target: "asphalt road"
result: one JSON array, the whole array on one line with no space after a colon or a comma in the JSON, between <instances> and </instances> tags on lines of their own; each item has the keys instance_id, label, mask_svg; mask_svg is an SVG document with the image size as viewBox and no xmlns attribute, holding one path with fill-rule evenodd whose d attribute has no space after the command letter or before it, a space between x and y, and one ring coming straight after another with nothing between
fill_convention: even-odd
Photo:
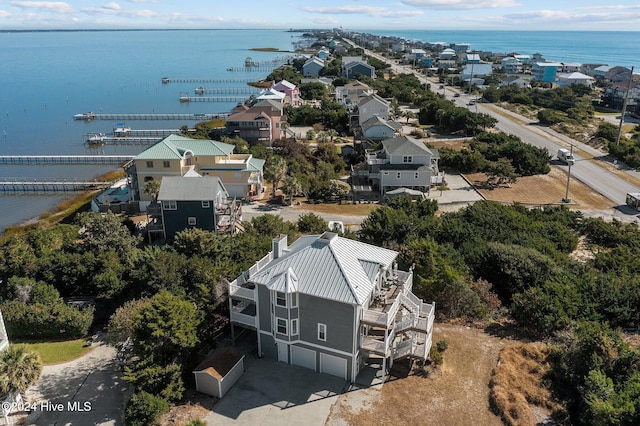
<instances>
[{"instance_id":1,"label":"asphalt road","mask_svg":"<svg viewBox=\"0 0 640 426\"><path fill-rule=\"evenodd\" d=\"M413 73L421 82L430 84L435 91L441 91L458 105L470 108L477 112L489 114L498 120L496 128L506 133L516 135L523 141L539 147L546 147L555 160L558 148L568 148L572 145L578 149L573 153L577 163L571 167L571 179L577 179L604 196L613 201L615 205L620 206L625 205L626 193L631 192L640 192L639 188L628 180L615 174L601 166L599 162L613 162L605 154L569 137L557 133L550 129L531 122L526 118L505 110L494 105L485 104L467 105L472 98L465 94L458 97L452 96L459 91L446 86L441 89L439 83L433 80L429 80L425 77L405 66L401 66L378 54L365 49L365 53L378 59L389 63L394 71L400 73ZM632 170L627 170L616 164L616 166L631 178L640 178L640 174ZM569 198L571 198L571 188L569 184ZM580 156L580 151L585 152L585 156Z\"/></svg>"}]
</instances>

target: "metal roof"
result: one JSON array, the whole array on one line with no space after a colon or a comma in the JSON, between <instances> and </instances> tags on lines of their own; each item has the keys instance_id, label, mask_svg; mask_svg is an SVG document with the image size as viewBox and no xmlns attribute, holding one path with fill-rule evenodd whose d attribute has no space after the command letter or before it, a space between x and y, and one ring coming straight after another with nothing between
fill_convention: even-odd
<instances>
[{"instance_id":1,"label":"metal roof","mask_svg":"<svg viewBox=\"0 0 640 426\"><path fill-rule=\"evenodd\" d=\"M251 277L252 282L265 285L281 292L287 282L291 283L291 279L286 279L287 275L297 277L297 288L300 293L344 303L363 305L368 299L376 285L375 277L380 268L388 269L399 253L394 251L348 239L340 237L334 233L326 232L321 235L305 236L300 238L280 257L276 259Z\"/></svg>"},{"instance_id":2,"label":"metal roof","mask_svg":"<svg viewBox=\"0 0 640 426\"><path fill-rule=\"evenodd\" d=\"M135 157L134 160L151 160L155 159L160 160L183 159L187 151L192 152L194 156L225 156L229 155L233 152L234 146L232 145L217 141L192 139L177 135L171 135L151 146Z\"/></svg>"},{"instance_id":3,"label":"metal roof","mask_svg":"<svg viewBox=\"0 0 640 426\"><path fill-rule=\"evenodd\" d=\"M195 201L206 201L215 200L219 192L222 191L226 194L226 190L219 178L213 176L195 177L173 176L166 176L162 178L160 189L158 195L158 200Z\"/></svg>"}]
</instances>

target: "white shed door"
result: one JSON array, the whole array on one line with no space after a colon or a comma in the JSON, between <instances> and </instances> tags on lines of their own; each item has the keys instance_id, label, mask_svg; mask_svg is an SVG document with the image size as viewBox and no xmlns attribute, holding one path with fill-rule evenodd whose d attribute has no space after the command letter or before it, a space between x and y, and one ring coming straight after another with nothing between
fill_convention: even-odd
<instances>
[{"instance_id":1,"label":"white shed door","mask_svg":"<svg viewBox=\"0 0 640 426\"><path fill-rule=\"evenodd\" d=\"M316 371L316 351L296 346L291 346L292 364L311 369L311 370Z\"/></svg>"},{"instance_id":2,"label":"white shed door","mask_svg":"<svg viewBox=\"0 0 640 426\"><path fill-rule=\"evenodd\" d=\"M320 355L320 372L340 377L346 380L347 378L347 360L342 358L322 353Z\"/></svg>"}]
</instances>

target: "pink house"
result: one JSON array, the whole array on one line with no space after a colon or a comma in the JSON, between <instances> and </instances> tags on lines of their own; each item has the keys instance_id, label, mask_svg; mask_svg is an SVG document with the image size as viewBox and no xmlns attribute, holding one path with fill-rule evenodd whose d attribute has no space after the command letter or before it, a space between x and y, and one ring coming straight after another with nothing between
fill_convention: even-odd
<instances>
[{"instance_id":1,"label":"pink house","mask_svg":"<svg viewBox=\"0 0 640 426\"><path fill-rule=\"evenodd\" d=\"M274 89L285 94L284 103L288 103L294 106L301 106L300 89L294 84L285 80L283 80L275 84L271 87Z\"/></svg>"}]
</instances>

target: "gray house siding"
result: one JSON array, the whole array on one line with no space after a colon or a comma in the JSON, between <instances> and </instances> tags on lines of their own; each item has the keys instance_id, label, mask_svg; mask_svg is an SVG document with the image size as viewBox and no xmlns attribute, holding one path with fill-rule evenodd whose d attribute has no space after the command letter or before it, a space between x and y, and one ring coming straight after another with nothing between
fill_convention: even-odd
<instances>
[{"instance_id":1,"label":"gray house siding","mask_svg":"<svg viewBox=\"0 0 640 426\"><path fill-rule=\"evenodd\" d=\"M260 333L259 336L261 346L262 356L268 359L277 360L278 358L278 351L276 343L273 337L269 334Z\"/></svg>"},{"instance_id":2,"label":"gray house siding","mask_svg":"<svg viewBox=\"0 0 640 426\"><path fill-rule=\"evenodd\" d=\"M177 201L177 210L169 210L163 209L163 222L165 227L166 237L168 240L172 240L176 233L189 228L199 228L204 230L215 231L214 201L210 200L208 208L202 208L202 201ZM195 225L190 225L188 221L189 216L195 218Z\"/></svg>"},{"instance_id":3,"label":"gray house siding","mask_svg":"<svg viewBox=\"0 0 640 426\"><path fill-rule=\"evenodd\" d=\"M256 287L258 291L257 305L260 306L259 315L259 326L260 330L270 333L271 331L271 322L270 301L270 297L269 290L265 286L261 285L257 285Z\"/></svg>"},{"instance_id":4,"label":"gray house siding","mask_svg":"<svg viewBox=\"0 0 640 426\"><path fill-rule=\"evenodd\" d=\"M418 171L412 170L398 171L390 170L381 172L381 187L401 187L424 186L430 186L431 174L429 171ZM415 177L417 173L418 178ZM398 179L398 173L400 176Z\"/></svg>"},{"instance_id":5,"label":"gray house siding","mask_svg":"<svg viewBox=\"0 0 640 426\"><path fill-rule=\"evenodd\" d=\"M351 353L353 349L354 329L354 306L300 294L299 297L299 302L302 315L299 322L300 332L300 340L306 342L346 352ZM326 324L326 341L318 340L318 323Z\"/></svg>"},{"instance_id":6,"label":"gray house siding","mask_svg":"<svg viewBox=\"0 0 640 426\"><path fill-rule=\"evenodd\" d=\"M382 140L383 139L393 138L395 134L395 130L387 126L381 126L375 126L371 127L363 132L366 138Z\"/></svg>"}]
</instances>

